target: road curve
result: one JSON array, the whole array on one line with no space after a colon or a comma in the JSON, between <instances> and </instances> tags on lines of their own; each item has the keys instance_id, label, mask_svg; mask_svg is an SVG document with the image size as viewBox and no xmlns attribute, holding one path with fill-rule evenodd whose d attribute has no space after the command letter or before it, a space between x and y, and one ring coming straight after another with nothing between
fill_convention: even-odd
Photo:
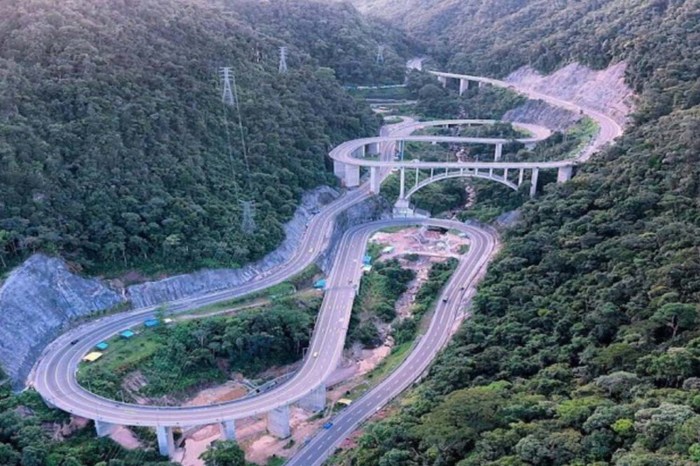
<instances>
[{"instance_id":1,"label":"road curve","mask_svg":"<svg viewBox=\"0 0 700 466\"><path fill-rule=\"evenodd\" d=\"M194 425L188 420L178 420L175 414L178 408L165 408L121 403L93 394L79 385L75 377L78 365L82 357L93 348L96 343L155 316L155 306L100 318L82 325L63 334L46 347L35 366L30 384L38 391L47 403L68 412L93 419L127 425L166 426ZM168 303L168 312L179 313L210 304L235 298L273 286L299 273L314 262L323 250L327 248L336 217L341 212L369 197L369 187L365 185L348 193L322 209L319 214L312 218L299 246L290 259L259 280L249 282L234 288ZM413 120L407 118L400 123L382 128L382 135L409 134L413 129ZM197 422L208 423L218 422L221 416L212 416L210 412L208 416L196 415ZM382 144L382 157L392 158L394 150L392 142ZM269 407L263 409L256 404L252 413L268 411ZM144 411L148 411L151 416L143 417ZM311 387L318 385L319 380L315 380Z\"/></svg>"},{"instance_id":2,"label":"road curve","mask_svg":"<svg viewBox=\"0 0 700 466\"><path fill-rule=\"evenodd\" d=\"M426 334L403 363L383 381L333 418L333 426L329 429L320 431L287 462L284 466L319 466L331 455L344 439L348 437L360 424L413 383L425 370L445 341L435 339L433 331L441 322L436 322L439 312L443 312L439 319L455 320L455 313L460 308L451 299L448 303L457 307L447 309L438 307L436 314ZM573 161L578 163L587 161L592 153L622 134L622 127L610 117L601 113L527 88L502 81L476 76L437 72L430 72L437 76L478 81L501 87L506 87L522 93L533 99L543 100L553 105L577 112L582 112L598 122L600 130L590 145L585 148ZM443 292L443 296L453 296L456 284L461 283L469 287L475 286L475 276L462 276L462 269L467 265L462 261L460 267L447 284ZM347 145L342 150L351 154L359 145ZM461 296L463 306L468 300L469 288ZM427 343L433 335L433 345L428 347ZM488 166L479 166L475 168L488 168ZM525 168L535 168L533 165Z\"/></svg>"},{"instance_id":3,"label":"road curve","mask_svg":"<svg viewBox=\"0 0 700 466\"><path fill-rule=\"evenodd\" d=\"M394 135L364 138L347 141L335 147L329 154L332 160L348 165L367 167L428 169L432 168L495 169L510 168L508 169L556 168L571 165L571 160L544 162L428 162L413 160L404 161L384 160L370 160L354 156L357 150L371 144L394 143L402 141L461 143L482 144L507 144L514 139L475 137L463 137L428 135L422 136ZM424 122L411 122L412 127L416 130L433 126L456 125L481 125L496 124L498 120L470 119L458 119L454 120L436 120ZM512 123L516 129L525 130L533 135L515 140L524 144L532 144L542 141L551 135L551 130L538 125L521 123Z\"/></svg>"},{"instance_id":4,"label":"road curve","mask_svg":"<svg viewBox=\"0 0 700 466\"><path fill-rule=\"evenodd\" d=\"M590 145L585 148L576 158L576 162L584 162L588 160L592 154L600 149L605 145L612 142L616 138L622 135L624 129L614 119L599 111L588 107L579 105L541 92L535 90L521 84L509 82L491 78L477 76L435 71L430 71L431 74L440 77L458 79L465 79L470 81L481 82L495 86L511 89L527 96L531 99L544 101L552 105L569 110L576 113L582 113L593 119L599 126L599 132Z\"/></svg>"},{"instance_id":5,"label":"road curve","mask_svg":"<svg viewBox=\"0 0 700 466\"><path fill-rule=\"evenodd\" d=\"M187 426L208 424L253 416L295 402L308 394L335 369L342 354L353 302L362 272L361 267L363 254L370 235L379 229L393 226L419 224L435 225L458 229L470 236L472 245L461 270L455 277L471 276L493 247L493 238L480 229L457 222L428 219L392 219L360 225L349 230L342 237L333 269L327 279L327 288L307 355L318 355L308 357L302 367L289 381L266 393L242 400L212 405L192 407L164 407L135 405L106 399L88 392L78 385L74 374L80 359L95 343L113 334L123 327L123 319L112 319L81 327L82 332L70 336L81 338L80 344L60 346L41 361L54 371L39 371L52 376L37 379L37 388L50 403L76 415L116 424L150 426ZM447 337L456 313L460 306L456 297L441 312L447 316L434 320L439 323L420 343L429 346L419 363L426 366Z\"/></svg>"},{"instance_id":6,"label":"road curve","mask_svg":"<svg viewBox=\"0 0 700 466\"><path fill-rule=\"evenodd\" d=\"M440 224L437 220L400 219L368 224L351 229L342 237L335 263L328 280L330 287L325 296L307 355L320 354L317 358L308 356L299 372L287 382L268 392L252 398L209 406L191 407L158 407L121 403L92 394L77 383L75 375L80 360L98 342L155 315L155 307L146 308L106 317L87 323L60 336L46 348L36 366L34 386L48 403L65 411L89 418L116 424L150 426L188 426L214 423L256 415L293 402L309 394L334 368L341 354L351 307L360 276L359 260L370 232L384 226L419 223ZM237 297L272 286L300 272L313 262L328 245L335 217L341 212L369 197L369 187L366 183L326 207L312 219L294 255L285 263L260 280L247 283L235 288L169 303L168 310L174 313ZM405 380L392 376L381 387L379 398L366 397L370 402L387 400L402 390L423 371L437 351L445 343L459 307L456 299L450 299L443 309L439 309L429 331L407 361L414 362L401 372ZM391 162L396 141L403 139L416 129L430 124L407 120L383 129L381 137L358 140L358 148L368 140L379 143L381 157L377 163L382 179L396 164ZM453 295L458 281L471 277L475 267L485 256L477 258L474 254L488 250L492 241L484 231L460 224L449 224L471 236L473 246L463 264L466 270L454 276L445 292ZM361 412L356 419L348 418L348 428L355 425L367 413ZM348 142L338 146L348 150ZM361 402L352 406L361 407Z\"/></svg>"},{"instance_id":7,"label":"road curve","mask_svg":"<svg viewBox=\"0 0 700 466\"><path fill-rule=\"evenodd\" d=\"M488 228L478 228L455 222L431 220L426 223L457 229L469 235L471 242L469 252L460 259L460 263L443 290L428 329L419 339L417 344L402 364L377 386L346 408L333 418L333 424L330 429L321 431L305 446L285 464L289 466L314 466L322 464L345 438L356 429L358 425L407 388L426 370L439 351L447 342L473 292L480 273L486 265L496 248L496 233ZM447 298L446 303L441 298Z\"/></svg>"}]
</instances>

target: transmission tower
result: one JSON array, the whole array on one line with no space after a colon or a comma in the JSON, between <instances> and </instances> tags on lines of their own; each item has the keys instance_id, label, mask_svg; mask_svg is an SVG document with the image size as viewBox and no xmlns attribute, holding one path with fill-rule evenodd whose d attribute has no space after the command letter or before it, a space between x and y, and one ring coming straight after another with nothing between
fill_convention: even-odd
<instances>
[{"instance_id":1,"label":"transmission tower","mask_svg":"<svg viewBox=\"0 0 700 466\"><path fill-rule=\"evenodd\" d=\"M384 63L384 50L385 46L381 45L379 45L377 49L377 52L376 61L379 65L379 63Z\"/></svg>"},{"instance_id":2,"label":"transmission tower","mask_svg":"<svg viewBox=\"0 0 700 466\"><path fill-rule=\"evenodd\" d=\"M222 102L227 105L234 106L236 102L235 101L231 85L231 67L221 67L220 70L221 77L223 85Z\"/></svg>"},{"instance_id":3,"label":"transmission tower","mask_svg":"<svg viewBox=\"0 0 700 466\"><path fill-rule=\"evenodd\" d=\"M251 192L250 169L248 158L248 152L243 124L243 120L240 107L240 101L234 72L231 67L221 67L220 72L223 85L222 101L224 105L224 122L228 142L229 156L231 161L232 175L235 177L233 158L233 150L231 142L231 137L228 126L226 106L235 107L237 117L243 158L245 166L245 178L248 192ZM255 216L255 204L253 200L239 200L242 210L242 221L241 228L244 233L248 235L252 234L256 231ZM238 188L235 195L239 196Z\"/></svg>"},{"instance_id":4,"label":"transmission tower","mask_svg":"<svg viewBox=\"0 0 700 466\"><path fill-rule=\"evenodd\" d=\"M288 71L286 59L287 57L287 47L280 47L279 69L279 74L284 74Z\"/></svg>"},{"instance_id":5,"label":"transmission tower","mask_svg":"<svg viewBox=\"0 0 700 466\"><path fill-rule=\"evenodd\" d=\"M254 217L254 212L255 206L254 201L249 200L245 201L239 201L242 208L242 230L246 235L250 235L254 233L256 229L256 225Z\"/></svg>"}]
</instances>

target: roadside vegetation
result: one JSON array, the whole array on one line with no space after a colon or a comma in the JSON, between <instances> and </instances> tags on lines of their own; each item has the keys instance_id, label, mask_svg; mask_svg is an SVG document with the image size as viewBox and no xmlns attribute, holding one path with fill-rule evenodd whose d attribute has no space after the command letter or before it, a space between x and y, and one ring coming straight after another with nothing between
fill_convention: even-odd
<instances>
[{"instance_id":1,"label":"roadside vegetation","mask_svg":"<svg viewBox=\"0 0 700 466\"><path fill-rule=\"evenodd\" d=\"M135 397L159 398L178 401L196 389L227 380L233 372L240 372L250 378L255 378L258 373L273 366L288 364L300 359L309 342L315 317L322 298L317 295L285 297L261 308L241 311L234 315L160 325L149 329L137 329L139 333L127 342L118 336L109 342L111 346L98 361L81 364L77 380L95 393L115 399L131 401ZM144 381L143 386L135 390L125 388L125 380L137 372Z\"/></svg>"}]
</instances>

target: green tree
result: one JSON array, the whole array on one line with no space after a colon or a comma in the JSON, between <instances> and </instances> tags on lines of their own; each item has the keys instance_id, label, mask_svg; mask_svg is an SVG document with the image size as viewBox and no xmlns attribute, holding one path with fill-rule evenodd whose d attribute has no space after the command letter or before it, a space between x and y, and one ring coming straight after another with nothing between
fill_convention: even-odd
<instances>
[{"instance_id":1,"label":"green tree","mask_svg":"<svg viewBox=\"0 0 700 466\"><path fill-rule=\"evenodd\" d=\"M243 450L238 445L235 441L214 441L200 457L205 462L206 466L245 466L245 459Z\"/></svg>"}]
</instances>

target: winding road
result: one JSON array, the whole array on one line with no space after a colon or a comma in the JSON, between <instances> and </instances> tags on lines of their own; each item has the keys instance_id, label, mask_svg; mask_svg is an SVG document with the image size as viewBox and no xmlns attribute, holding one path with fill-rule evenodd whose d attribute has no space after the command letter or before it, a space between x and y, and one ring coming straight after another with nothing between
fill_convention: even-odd
<instances>
[{"instance_id":1,"label":"winding road","mask_svg":"<svg viewBox=\"0 0 700 466\"><path fill-rule=\"evenodd\" d=\"M350 229L341 238L306 359L298 372L288 381L258 396L214 405L191 407L170 407L148 406L117 402L91 393L77 383L76 372L82 358L96 343L155 316L155 306L97 319L67 332L48 345L35 367L33 385L47 403L70 413L110 424L142 426L189 426L211 424L258 415L297 401L310 394L335 368L341 356L352 306L361 275L361 258L370 235L379 229L391 226L422 224L443 226L464 232L471 239L471 247L443 292L446 302L440 302L429 328L405 362L382 383L336 417L333 428L318 434L289 464L306 465L319 464L330 455L337 444L362 421L416 380L426 369L436 354L446 343L472 290L476 279L496 247L495 233L488 229L442 220L409 218L386 220L361 225ZM365 183L323 208L312 220L293 257L260 280L219 292L168 303L168 312L178 313L241 296L278 284L302 271L316 260L328 246L337 214L371 196L369 183ZM335 154L352 157L352 148L372 143L378 143L380 158L376 162L381 180L397 165L391 163L397 140L421 140L421 136L408 137L414 130L436 124L405 119L400 123L383 127L380 138L367 138L342 144L335 149ZM546 137L541 128L532 126L527 130L533 133L532 142ZM494 139L478 138L475 142L493 143ZM444 137L447 142L456 139Z\"/></svg>"}]
</instances>

